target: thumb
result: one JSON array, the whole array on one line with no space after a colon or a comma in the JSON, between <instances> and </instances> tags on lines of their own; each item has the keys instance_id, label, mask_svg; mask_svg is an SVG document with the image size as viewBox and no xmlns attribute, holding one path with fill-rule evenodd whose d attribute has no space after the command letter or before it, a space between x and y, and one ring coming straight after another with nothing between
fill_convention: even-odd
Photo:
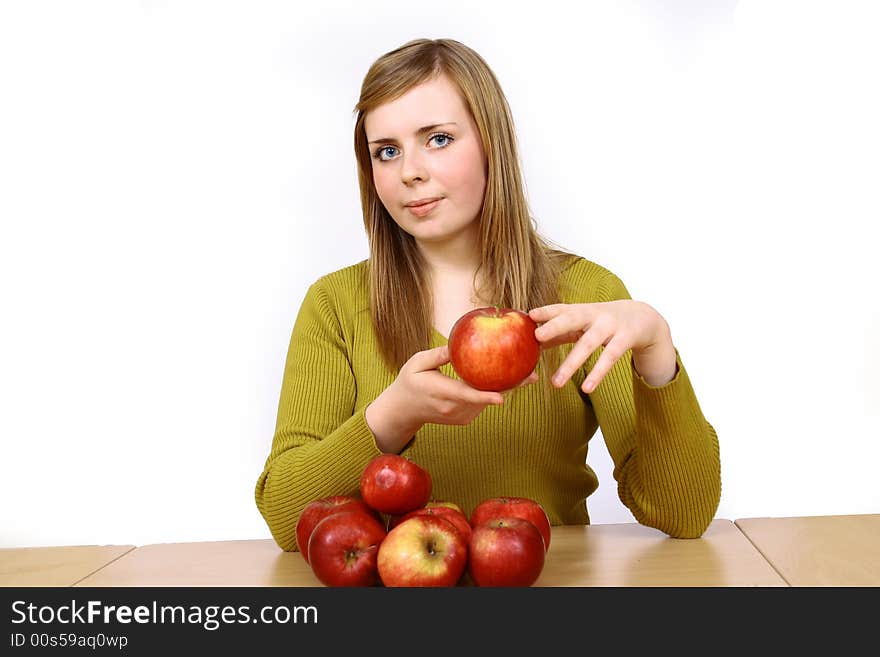
<instances>
[{"instance_id":1,"label":"thumb","mask_svg":"<svg viewBox=\"0 0 880 657\"><path fill-rule=\"evenodd\" d=\"M448 344L435 348L419 352L413 356L412 361L413 368L417 371L424 371L436 369L450 361Z\"/></svg>"}]
</instances>

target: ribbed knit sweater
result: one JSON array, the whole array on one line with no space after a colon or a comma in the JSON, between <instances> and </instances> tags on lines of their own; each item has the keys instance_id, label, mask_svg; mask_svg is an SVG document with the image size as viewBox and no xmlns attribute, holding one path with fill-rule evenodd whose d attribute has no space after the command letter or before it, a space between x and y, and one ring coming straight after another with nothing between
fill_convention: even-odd
<instances>
[{"instance_id":1,"label":"ribbed knit sweater","mask_svg":"<svg viewBox=\"0 0 880 657\"><path fill-rule=\"evenodd\" d=\"M456 502L468 516L477 503L491 496L516 496L536 499L545 509L552 524L589 524L586 499L598 486L597 476L587 463L588 443L599 428L613 462L619 497L640 524L654 527L674 537L699 537L714 517L721 496L718 435L704 417L678 351L676 376L664 386L652 387L634 370L630 351L618 361L589 396L579 389L601 351L600 347L562 389L553 388L545 371L540 382L511 391L501 406L489 406L468 426L425 424L400 453L429 470L433 481L432 498ZM271 451L255 487L256 504L278 545L285 551L296 550L295 526L302 509L312 500L338 494L359 495L360 476L368 461L381 453L365 420L365 408L397 378L381 358L369 311L368 260L320 277L307 291L291 334ZM578 257L560 274L559 289L562 303L597 302L631 298L622 281L608 269ZM443 346L448 340L434 329L430 347ZM450 363L439 370L458 379ZM562 345L565 354L572 345Z\"/></svg>"}]
</instances>

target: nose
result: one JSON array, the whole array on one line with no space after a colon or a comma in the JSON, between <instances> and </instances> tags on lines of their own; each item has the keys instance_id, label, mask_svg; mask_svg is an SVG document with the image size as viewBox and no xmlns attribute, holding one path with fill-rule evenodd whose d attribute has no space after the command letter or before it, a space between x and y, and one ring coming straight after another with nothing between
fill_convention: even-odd
<instances>
[{"instance_id":1,"label":"nose","mask_svg":"<svg viewBox=\"0 0 880 657\"><path fill-rule=\"evenodd\" d=\"M411 151L409 154L401 156L402 163L401 168L401 176L402 180L405 185L411 185L418 181L423 182L429 178L429 174L422 155L416 151Z\"/></svg>"}]
</instances>

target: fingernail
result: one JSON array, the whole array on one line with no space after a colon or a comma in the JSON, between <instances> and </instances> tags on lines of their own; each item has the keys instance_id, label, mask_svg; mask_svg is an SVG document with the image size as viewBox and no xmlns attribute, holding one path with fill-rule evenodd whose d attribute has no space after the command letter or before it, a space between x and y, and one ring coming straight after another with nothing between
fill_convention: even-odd
<instances>
[{"instance_id":1,"label":"fingernail","mask_svg":"<svg viewBox=\"0 0 880 657\"><path fill-rule=\"evenodd\" d=\"M561 385L563 377L560 375L555 375L552 380L553 384L557 386Z\"/></svg>"},{"instance_id":2,"label":"fingernail","mask_svg":"<svg viewBox=\"0 0 880 657\"><path fill-rule=\"evenodd\" d=\"M585 383L584 387L586 392L590 393L594 390L595 386L595 382L591 380L588 379Z\"/></svg>"}]
</instances>

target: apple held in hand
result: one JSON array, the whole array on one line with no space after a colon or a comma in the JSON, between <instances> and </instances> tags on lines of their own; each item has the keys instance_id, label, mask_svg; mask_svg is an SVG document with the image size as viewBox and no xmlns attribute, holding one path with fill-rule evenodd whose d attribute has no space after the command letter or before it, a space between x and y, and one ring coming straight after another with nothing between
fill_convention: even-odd
<instances>
[{"instance_id":1,"label":"apple held in hand","mask_svg":"<svg viewBox=\"0 0 880 657\"><path fill-rule=\"evenodd\" d=\"M448 342L451 363L455 371L461 379L476 389L488 391L504 391L516 387L535 369L540 355L540 344L534 335L537 325L528 314L515 309L492 307L474 309L460 317L451 329Z\"/></svg>"},{"instance_id":2,"label":"apple held in hand","mask_svg":"<svg viewBox=\"0 0 880 657\"><path fill-rule=\"evenodd\" d=\"M309 563L317 578L327 586L370 586L378 583L377 559L379 546L386 536L386 531L373 514L360 511L343 511L327 516L317 524L312 532L308 543Z\"/></svg>"},{"instance_id":3,"label":"apple held in hand","mask_svg":"<svg viewBox=\"0 0 880 657\"><path fill-rule=\"evenodd\" d=\"M529 521L539 530L545 545L545 551L549 549L551 537L551 527L549 519L542 506L536 501L528 498L518 497L496 497L486 499L476 506L472 512L470 520L472 527L491 519L506 517L518 517Z\"/></svg>"},{"instance_id":4,"label":"apple held in hand","mask_svg":"<svg viewBox=\"0 0 880 657\"><path fill-rule=\"evenodd\" d=\"M360 500L352 496L344 495L336 495L314 500L305 506L298 519L296 526L296 537L297 545L304 559L309 563L308 550L309 537L317 524L326 517L338 512L351 510L364 512L370 514L374 513L369 507Z\"/></svg>"},{"instance_id":5,"label":"apple held in hand","mask_svg":"<svg viewBox=\"0 0 880 657\"><path fill-rule=\"evenodd\" d=\"M530 587L537 579L543 568L545 557L544 542L538 529L530 522L521 518L495 518L474 526L469 548L468 571L475 584L484 587Z\"/></svg>"},{"instance_id":6,"label":"apple held in hand","mask_svg":"<svg viewBox=\"0 0 880 657\"><path fill-rule=\"evenodd\" d=\"M455 586L465 570L468 558L468 545L459 530L443 518L431 515L417 515L402 521L390 531L380 545L377 562L380 579L386 587L440 587Z\"/></svg>"},{"instance_id":7,"label":"apple held in hand","mask_svg":"<svg viewBox=\"0 0 880 657\"><path fill-rule=\"evenodd\" d=\"M382 454L372 459L363 470L360 485L361 498L371 508L382 513L391 514L403 514L424 506L430 498L432 487L432 481L429 472L408 458L394 454Z\"/></svg>"}]
</instances>

